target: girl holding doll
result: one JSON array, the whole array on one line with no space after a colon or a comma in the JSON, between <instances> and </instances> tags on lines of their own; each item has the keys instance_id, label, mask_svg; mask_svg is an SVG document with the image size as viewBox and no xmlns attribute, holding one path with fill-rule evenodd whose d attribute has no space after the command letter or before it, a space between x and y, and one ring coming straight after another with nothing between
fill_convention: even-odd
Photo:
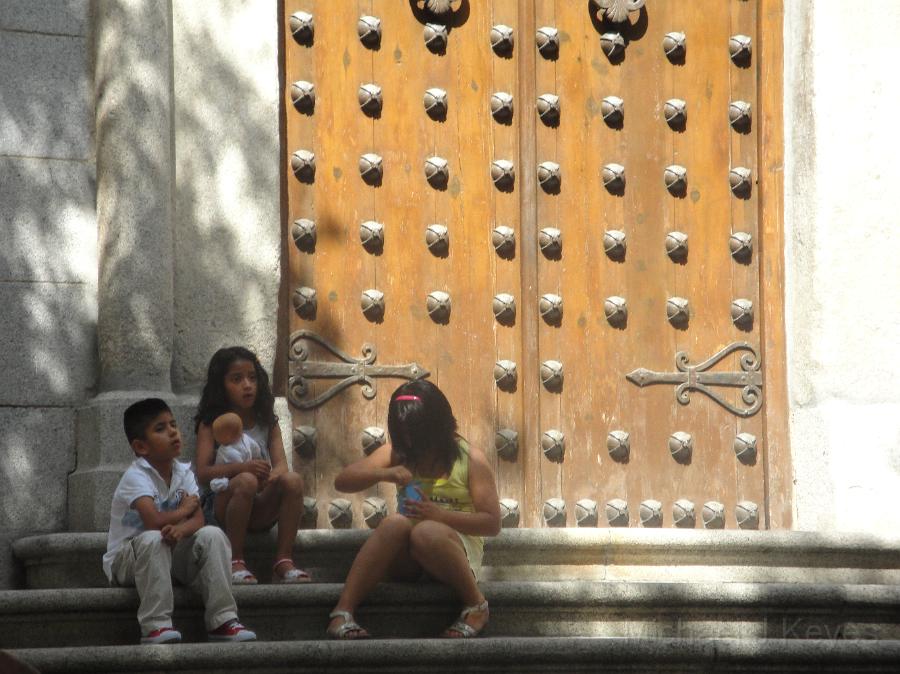
<instances>
[{"instance_id":1,"label":"girl holding doll","mask_svg":"<svg viewBox=\"0 0 900 674\"><path fill-rule=\"evenodd\" d=\"M245 538L248 532L266 531L278 522L275 563L272 572L273 583L308 583L310 576L293 563L293 549L303 508L303 484L301 476L289 469L281 435L274 409L274 399L267 374L255 354L246 348L236 346L219 349L212 357L195 420L197 438L196 463L199 482L208 487L212 480L227 479L227 486L219 492L208 492L204 495L206 510L224 530L232 545L232 584L256 584L257 580L244 561ZM214 438L213 423L219 416L231 412L240 417L244 432L260 446L261 456L244 462L216 463L217 444Z\"/></svg>"}]
</instances>

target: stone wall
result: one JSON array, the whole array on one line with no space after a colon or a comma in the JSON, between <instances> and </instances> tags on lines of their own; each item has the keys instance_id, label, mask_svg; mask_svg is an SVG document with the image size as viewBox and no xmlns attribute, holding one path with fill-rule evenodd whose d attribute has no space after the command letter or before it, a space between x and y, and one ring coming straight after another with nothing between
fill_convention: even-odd
<instances>
[{"instance_id":1,"label":"stone wall","mask_svg":"<svg viewBox=\"0 0 900 674\"><path fill-rule=\"evenodd\" d=\"M0 305L2 312L0 327L0 487L0 588L16 581L7 541L27 532L60 530L66 528L66 476L75 466L75 407L91 396L96 384L97 242L93 148L93 106L90 81L88 0L5 0L0 5Z\"/></svg>"},{"instance_id":2,"label":"stone wall","mask_svg":"<svg viewBox=\"0 0 900 674\"><path fill-rule=\"evenodd\" d=\"M900 28L900 2L877 0L849 12L846 3L785 0L785 202L786 308L791 416L790 427L795 481L794 528L824 530L831 529L893 533L900 527L900 385L900 361L897 357L900 329L900 218L897 214L896 196L900 182L896 117L900 106L900 79L896 72L896 37Z\"/></svg>"}]
</instances>

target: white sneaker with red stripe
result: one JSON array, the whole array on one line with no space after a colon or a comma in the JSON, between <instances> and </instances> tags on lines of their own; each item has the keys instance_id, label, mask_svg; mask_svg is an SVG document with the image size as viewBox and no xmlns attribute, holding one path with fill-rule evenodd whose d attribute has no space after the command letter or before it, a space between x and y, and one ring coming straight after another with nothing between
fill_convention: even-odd
<instances>
[{"instance_id":1,"label":"white sneaker with red stripe","mask_svg":"<svg viewBox=\"0 0 900 674\"><path fill-rule=\"evenodd\" d=\"M182 634L171 626L169 627L163 627L152 631L141 637L141 644L159 644L176 643L182 641Z\"/></svg>"},{"instance_id":2,"label":"white sneaker with red stripe","mask_svg":"<svg viewBox=\"0 0 900 674\"><path fill-rule=\"evenodd\" d=\"M209 641L235 642L254 641L257 639L256 634L242 625L238 620L232 619L212 631L208 632L208 637Z\"/></svg>"}]
</instances>

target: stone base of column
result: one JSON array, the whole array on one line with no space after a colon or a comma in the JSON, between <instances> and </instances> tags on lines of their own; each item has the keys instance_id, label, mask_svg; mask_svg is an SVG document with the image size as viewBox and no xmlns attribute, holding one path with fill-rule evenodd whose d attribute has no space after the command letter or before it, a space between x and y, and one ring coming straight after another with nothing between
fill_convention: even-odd
<instances>
[{"instance_id":1,"label":"stone base of column","mask_svg":"<svg viewBox=\"0 0 900 674\"><path fill-rule=\"evenodd\" d=\"M183 443L181 461L192 461L195 453L195 436L192 417L196 413L198 396L179 396L163 391L113 391L101 394L76 412L76 429L77 468L68 478L68 527L70 531L108 531L111 499L120 477L135 457L125 436L123 425L123 410L138 400L151 397L161 398L168 403L182 431Z\"/></svg>"}]
</instances>

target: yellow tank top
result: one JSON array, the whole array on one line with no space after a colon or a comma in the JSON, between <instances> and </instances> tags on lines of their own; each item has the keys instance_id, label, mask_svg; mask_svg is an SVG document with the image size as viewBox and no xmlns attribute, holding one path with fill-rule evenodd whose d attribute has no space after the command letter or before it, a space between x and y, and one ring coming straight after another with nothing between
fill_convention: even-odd
<instances>
[{"instance_id":1,"label":"yellow tank top","mask_svg":"<svg viewBox=\"0 0 900 674\"><path fill-rule=\"evenodd\" d=\"M460 438L458 442L460 450L460 455L456 460L448 477L444 478L425 478L415 475L413 479L421 483L423 492L429 495L431 500L444 509L463 512L476 512L468 486L469 447L466 441ZM458 533L462 540L470 565L480 567L483 550L483 537Z\"/></svg>"},{"instance_id":2,"label":"yellow tank top","mask_svg":"<svg viewBox=\"0 0 900 674\"><path fill-rule=\"evenodd\" d=\"M430 496L431 500L444 509L463 512L476 512L474 507L468 485L469 448L465 440L459 439L460 456L456 460L449 475L445 478L424 478L416 475L413 479L419 481L423 486L423 491Z\"/></svg>"}]
</instances>

